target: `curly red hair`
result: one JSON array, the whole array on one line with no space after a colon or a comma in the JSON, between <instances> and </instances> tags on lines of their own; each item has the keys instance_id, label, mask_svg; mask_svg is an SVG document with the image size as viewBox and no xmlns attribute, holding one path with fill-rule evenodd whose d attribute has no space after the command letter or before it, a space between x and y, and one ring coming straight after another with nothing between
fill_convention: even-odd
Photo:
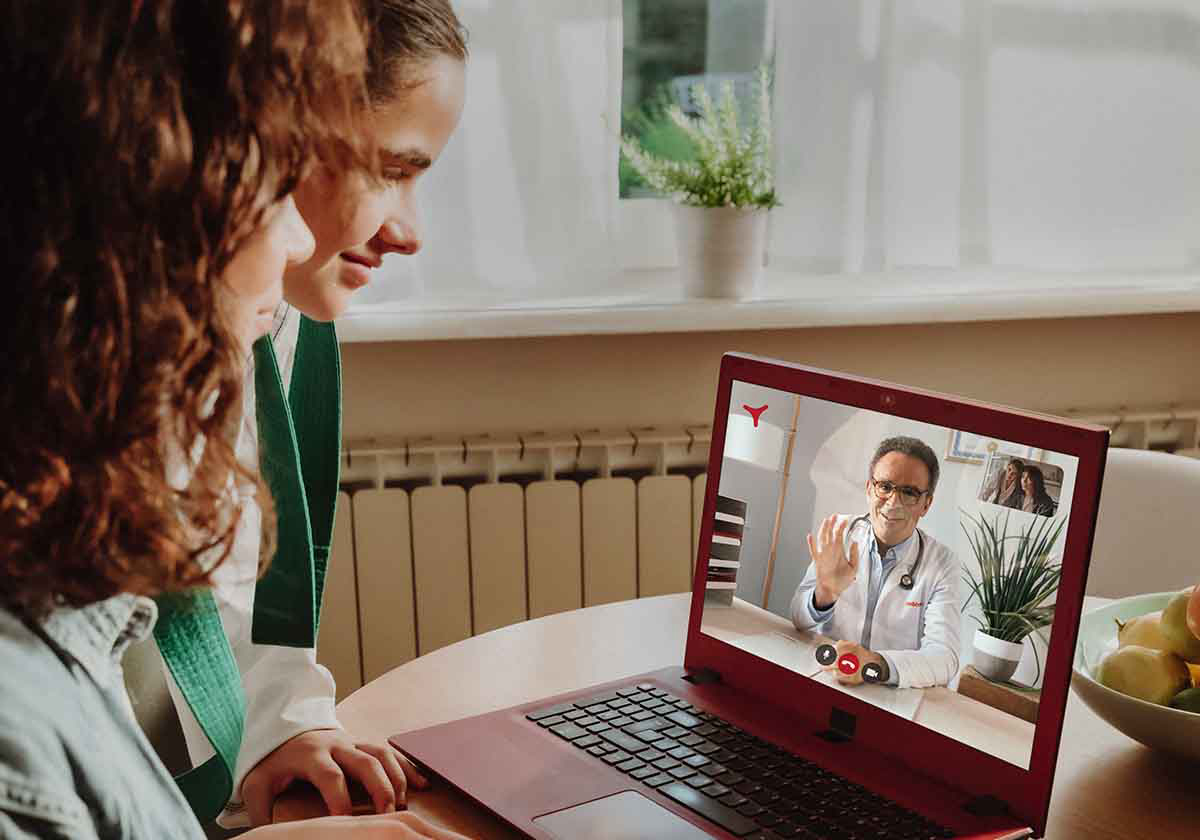
<instances>
[{"instance_id":1,"label":"curly red hair","mask_svg":"<svg viewBox=\"0 0 1200 840\"><path fill-rule=\"evenodd\" d=\"M363 165L373 158L354 139L368 135L357 122L365 101L363 29L357 4L295 0L161 0L151 3L76 0L47 7L36 0L2 0L5 24L0 34L0 110L15 121L0 204L0 257L10 293L0 315L0 356L6 360L0 393L0 596L10 608L36 615L58 604L83 605L122 592L152 595L199 585L228 554L239 516L235 488L254 486L269 517L269 497L254 474L236 462L230 430L238 425L244 364L219 307L222 269L271 204L289 192L315 159L336 167Z\"/></svg>"}]
</instances>

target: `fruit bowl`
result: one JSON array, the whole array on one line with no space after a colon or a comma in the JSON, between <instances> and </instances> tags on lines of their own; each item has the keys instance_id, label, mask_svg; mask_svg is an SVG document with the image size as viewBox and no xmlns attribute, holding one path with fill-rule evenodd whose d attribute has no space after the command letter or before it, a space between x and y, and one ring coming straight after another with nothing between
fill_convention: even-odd
<instances>
[{"instance_id":1,"label":"fruit bowl","mask_svg":"<svg viewBox=\"0 0 1200 840\"><path fill-rule=\"evenodd\" d=\"M1200 714L1159 705L1128 696L1100 684L1094 677L1095 667L1106 652L1117 647L1117 627L1114 619L1123 622L1164 608L1175 592L1130 596L1082 615L1073 665L1072 689L1096 714L1122 733L1152 748L1200 762Z\"/></svg>"}]
</instances>

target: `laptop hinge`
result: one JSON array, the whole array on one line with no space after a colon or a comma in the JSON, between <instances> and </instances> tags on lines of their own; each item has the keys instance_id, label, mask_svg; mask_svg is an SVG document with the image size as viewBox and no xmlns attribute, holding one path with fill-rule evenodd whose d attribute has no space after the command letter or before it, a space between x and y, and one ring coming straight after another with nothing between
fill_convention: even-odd
<instances>
[{"instance_id":1,"label":"laptop hinge","mask_svg":"<svg viewBox=\"0 0 1200 840\"><path fill-rule=\"evenodd\" d=\"M1008 815L1010 813L1007 803L992 794L984 794L974 797L963 806L966 811L978 817L991 817Z\"/></svg>"},{"instance_id":2,"label":"laptop hinge","mask_svg":"<svg viewBox=\"0 0 1200 840\"><path fill-rule=\"evenodd\" d=\"M816 733L817 736L834 743L842 743L853 739L856 729L856 716L833 706L831 710L829 729Z\"/></svg>"},{"instance_id":3,"label":"laptop hinge","mask_svg":"<svg viewBox=\"0 0 1200 840\"><path fill-rule=\"evenodd\" d=\"M707 668L700 668L700 669L684 675L683 679L698 685L721 683L722 681L720 674L714 670Z\"/></svg>"}]
</instances>

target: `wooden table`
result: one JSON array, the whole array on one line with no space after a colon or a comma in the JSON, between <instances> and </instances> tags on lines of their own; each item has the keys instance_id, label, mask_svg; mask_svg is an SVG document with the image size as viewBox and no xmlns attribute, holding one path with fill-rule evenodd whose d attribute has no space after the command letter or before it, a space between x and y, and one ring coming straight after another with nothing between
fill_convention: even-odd
<instances>
[{"instance_id":1,"label":"wooden table","mask_svg":"<svg viewBox=\"0 0 1200 840\"><path fill-rule=\"evenodd\" d=\"M690 595L678 594L592 607L525 622L477 636L426 655L393 670L353 693L337 707L345 728L361 737L381 740L396 732L425 727L676 664L683 660ZM1127 840L1200 837L1200 768L1150 751L1104 723L1070 693L1046 837L1055 840ZM453 791L443 788L410 794L409 809L471 836L507 839L520 837ZM320 813L320 802L292 798L277 806L277 817L288 819ZM1084 610L1105 604L1102 599L1087 599Z\"/></svg>"}]
</instances>

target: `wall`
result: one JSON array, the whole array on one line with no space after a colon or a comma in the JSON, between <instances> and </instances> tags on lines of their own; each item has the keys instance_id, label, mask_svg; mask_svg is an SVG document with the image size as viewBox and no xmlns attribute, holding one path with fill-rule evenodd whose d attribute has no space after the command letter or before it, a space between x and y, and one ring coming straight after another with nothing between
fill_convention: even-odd
<instances>
[{"instance_id":1,"label":"wall","mask_svg":"<svg viewBox=\"0 0 1200 840\"><path fill-rule=\"evenodd\" d=\"M1144 316L740 332L621 335L344 345L345 438L436 434L448 437L485 431L523 431L711 421L717 371L721 352L735 349L1036 410L1107 410L1122 404L1133 407L1200 404L1200 312Z\"/></svg>"}]
</instances>

